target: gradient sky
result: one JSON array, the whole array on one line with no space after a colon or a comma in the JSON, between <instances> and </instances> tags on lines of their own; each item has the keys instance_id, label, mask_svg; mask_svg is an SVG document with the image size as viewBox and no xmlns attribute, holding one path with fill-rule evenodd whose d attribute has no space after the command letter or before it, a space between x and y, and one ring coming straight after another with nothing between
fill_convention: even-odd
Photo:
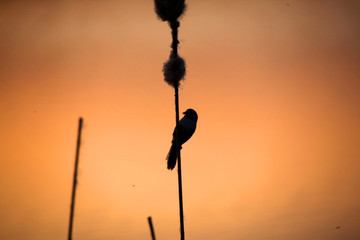
<instances>
[{"instance_id":1,"label":"gradient sky","mask_svg":"<svg viewBox=\"0 0 360 240\"><path fill-rule=\"evenodd\" d=\"M184 145L182 153L185 230L187 239L228 240L360 240L360 44L360 1L313 1L187 0L188 8L179 28L180 54L187 62L187 74L180 91L180 110L194 108L199 114L198 128L192 139ZM149 0L114 1L0 1L0 12L0 239L15 240L66 239L67 235L78 117L83 116L84 123L75 214L74 239L80 240L151 239L146 217L152 216L157 239L179 239L177 174L167 170L165 158L170 146L175 119L174 92L163 80L162 66L169 56L171 38L169 25L158 20L153 10L153 2Z\"/></svg>"}]
</instances>

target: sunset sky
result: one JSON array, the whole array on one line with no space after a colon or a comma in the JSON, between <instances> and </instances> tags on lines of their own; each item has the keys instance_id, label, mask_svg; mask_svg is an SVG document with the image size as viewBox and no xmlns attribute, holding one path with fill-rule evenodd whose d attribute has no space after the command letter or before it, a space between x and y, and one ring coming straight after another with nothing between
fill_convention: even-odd
<instances>
[{"instance_id":1,"label":"sunset sky","mask_svg":"<svg viewBox=\"0 0 360 240\"><path fill-rule=\"evenodd\" d=\"M187 62L187 75L180 88L180 110L195 109L199 116L197 129L193 137L182 147L182 165L186 240L358 240L360 236L360 0L303 1L291 0L186 0L188 7L179 27L179 53ZM179 239L179 218L177 173L166 169L165 158L170 147L175 120L174 90L163 81L162 66L169 57L171 38L169 25L156 17L152 0L58 1L0 1L0 240L63 240L67 237L78 118L84 118L73 235L74 240L151 240L147 217L152 216L157 240Z\"/></svg>"}]
</instances>

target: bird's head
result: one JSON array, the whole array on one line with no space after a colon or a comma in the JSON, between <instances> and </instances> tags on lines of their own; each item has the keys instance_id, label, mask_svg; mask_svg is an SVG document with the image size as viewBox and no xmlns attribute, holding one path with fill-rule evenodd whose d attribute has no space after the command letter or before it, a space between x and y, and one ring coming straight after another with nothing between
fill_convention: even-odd
<instances>
[{"instance_id":1,"label":"bird's head","mask_svg":"<svg viewBox=\"0 0 360 240\"><path fill-rule=\"evenodd\" d=\"M196 122L197 122L198 116L195 110L188 108L190 109L188 109L184 112L183 113L185 116L186 117Z\"/></svg>"}]
</instances>

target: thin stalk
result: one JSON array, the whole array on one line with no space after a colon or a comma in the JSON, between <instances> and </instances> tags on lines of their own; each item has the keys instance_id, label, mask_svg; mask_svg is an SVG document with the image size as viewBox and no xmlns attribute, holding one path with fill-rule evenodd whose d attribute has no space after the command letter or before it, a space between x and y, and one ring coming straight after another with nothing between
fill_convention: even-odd
<instances>
[{"instance_id":1,"label":"thin stalk","mask_svg":"<svg viewBox=\"0 0 360 240\"><path fill-rule=\"evenodd\" d=\"M150 215L148 218L148 221L151 233L152 240L156 240L155 236L154 227L153 229L152 219Z\"/></svg>"},{"instance_id":2,"label":"thin stalk","mask_svg":"<svg viewBox=\"0 0 360 240\"><path fill-rule=\"evenodd\" d=\"M178 147L178 179L179 199L179 208L180 222L180 226L181 240L184 240L185 238L184 225L183 210L183 206L182 187L182 183L181 164L181 147ZM178 84L175 88L175 96L176 116L176 127L179 123L179 105L178 88ZM176 131L176 137L177 145L179 146L178 136L177 129Z\"/></svg>"},{"instance_id":3,"label":"thin stalk","mask_svg":"<svg viewBox=\"0 0 360 240\"><path fill-rule=\"evenodd\" d=\"M81 139L81 134L83 122L83 118L79 118L78 132L77 141L76 151L75 162L74 173L73 180L72 195L71 200L70 219L69 223L68 240L72 240L73 218L74 216L75 198L76 189L77 181L77 177L79 158L80 149Z\"/></svg>"},{"instance_id":4,"label":"thin stalk","mask_svg":"<svg viewBox=\"0 0 360 240\"><path fill-rule=\"evenodd\" d=\"M181 146L179 143L177 128L175 128L176 130L176 143L178 147L178 178L179 200L179 206L180 224L181 240L185 239L184 227L183 208L182 186L181 162ZM178 43L179 45L178 36L178 29L180 25L179 21L175 20L177 21L170 22L170 26L172 30L172 53L176 58L178 55ZM179 97L178 95L179 83L174 86L175 90L175 97L176 119L176 126L178 126L179 122Z\"/></svg>"}]
</instances>

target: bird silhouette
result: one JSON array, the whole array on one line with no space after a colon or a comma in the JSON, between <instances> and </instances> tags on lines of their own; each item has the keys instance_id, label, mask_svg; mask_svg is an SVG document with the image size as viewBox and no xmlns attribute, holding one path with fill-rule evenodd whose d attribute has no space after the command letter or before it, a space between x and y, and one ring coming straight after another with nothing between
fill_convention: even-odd
<instances>
[{"instance_id":1,"label":"bird silhouette","mask_svg":"<svg viewBox=\"0 0 360 240\"><path fill-rule=\"evenodd\" d=\"M184 113L183 112L184 116L179 122L179 123L174 130L173 135L172 144L168 154L166 158L167 160L167 167L169 170L173 170L176 164L176 160L178 159L178 151L182 148L182 144L189 140L194 133L195 131L198 118L198 116L195 110L191 109L187 109ZM176 132L178 135L178 142L176 139Z\"/></svg>"}]
</instances>

